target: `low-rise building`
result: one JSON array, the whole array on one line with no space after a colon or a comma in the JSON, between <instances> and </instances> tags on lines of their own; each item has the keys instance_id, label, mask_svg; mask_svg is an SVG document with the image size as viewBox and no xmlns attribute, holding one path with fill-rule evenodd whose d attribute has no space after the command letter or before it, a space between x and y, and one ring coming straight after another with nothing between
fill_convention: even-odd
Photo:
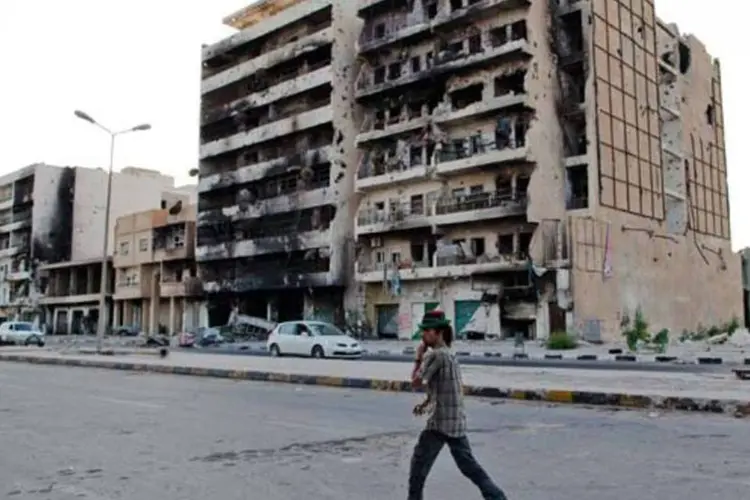
<instances>
[{"instance_id":1,"label":"low-rise building","mask_svg":"<svg viewBox=\"0 0 750 500\"><path fill-rule=\"evenodd\" d=\"M203 293L201 283L197 276L194 258L195 252L195 229L196 207L178 202L166 208L144 211L117 218L115 229L115 253L113 262L115 270L114 303L113 324L132 326L149 333L162 332L172 334L197 327L200 323L200 313Z\"/></svg>"},{"instance_id":2,"label":"low-rise building","mask_svg":"<svg viewBox=\"0 0 750 500\"><path fill-rule=\"evenodd\" d=\"M79 261L70 261L40 266L39 270L46 285L39 303L44 310L48 332L56 335L81 334L92 334L96 332L99 319L99 304L100 300L102 259L90 259ZM111 300L114 278L111 257L108 262L107 300Z\"/></svg>"}]
</instances>

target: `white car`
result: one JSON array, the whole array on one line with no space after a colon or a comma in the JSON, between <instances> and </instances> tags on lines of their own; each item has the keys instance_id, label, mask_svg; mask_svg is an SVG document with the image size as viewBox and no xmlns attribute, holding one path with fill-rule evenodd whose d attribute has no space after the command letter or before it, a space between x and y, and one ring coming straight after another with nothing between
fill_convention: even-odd
<instances>
[{"instance_id":1,"label":"white car","mask_svg":"<svg viewBox=\"0 0 750 500\"><path fill-rule=\"evenodd\" d=\"M314 321L292 321L278 324L269 335L267 342L267 347L272 356L292 355L297 356L308 356L318 358L330 357L337 358L357 358L362 356L363 351L361 346L357 340L347 335L335 326L329 323Z\"/></svg>"},{"instance_id":2,"label":"white car","mask_svg":"<svg viewBox=\"0 0 750 500\"><path fill-rule=\"evenodd\" d=\"M29 322L9 321L0 325L0 343L10 343L24 345L36 345L40 347L45 346L45 333Z\"/></svg>"}]
</instances>

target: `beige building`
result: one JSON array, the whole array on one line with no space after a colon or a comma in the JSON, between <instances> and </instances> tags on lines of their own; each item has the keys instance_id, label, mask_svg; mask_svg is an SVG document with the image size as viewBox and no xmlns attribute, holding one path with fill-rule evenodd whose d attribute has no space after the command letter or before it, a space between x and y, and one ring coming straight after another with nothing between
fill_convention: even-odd
<instances>
[{"instance_id":1,"label":"beige building","mask_svg":"<svg viewBox=\"0 0 750 500\"><path fill-rule=\"evenodd\" d=\"M49 333L59 335L69 335L92 334L96 332L99 318L99 304L100 300L102 260L98 258L89 260L69 261L40 266L39 270L46 284L43 295L39 299L39 304L43 308ZM111 301L114 279L114 271L110 257L108 264L108 281L107 300Z\"/></svg>"},{"instance_id":2,"label":"beige building","mask_svg":"<svg viewBox=\"0 0 750 500\"><path fill-rule=\"evenodd\" d=\"M161 331L171 334L197 327L202 289L198 279L194 261L195 221L195 207L178 201L167 208L150 210L120 217L116 221L114 234L115 250L113 265L115 271L113 325L135 326L148 333L157 333Z\"/></svg>"},{"instance_id":3,"label":"beige building","mask_svg":"<svg viewBox=\"0 0 750 500\"><path fill-rule=\"evenodd\" d=\"M210 324L224 324L235 304L241 313L276 320L307 318L341 318L344 314L346 285L352 280L354 266L353 223L356 207L353 189L358 153L355 144L357 116L352 106L357 66L355 44L359 29L355 1L309 0L268 0L255 3L223 20L239 32L203 50L202 101L197 244L196 255L208 300Z\"/></svg>"},{"instance_id":4,"label":"beige building","mask_svg":"<svg viewBox=\"0 0 750 500\"><path fill-rule=\"evenodd\" d=\"M359 250L356 278L359 301L378 333L410 337L425 309L440 305L453 320L460 335L495 334L543 338L553 331L576 331L593 340L618 337L622 323L640 309L654 328L680 329L719 323L742 314L739 257L731 252L720 70L700 41L655 18L653 0L420 0L408 1L362 0L358 14L364 21L357 49L363 64L356 78L356 99L365 116L355 142L362 152L354 187L360 199L355 228Z\"/></svg>"}]
</instances>

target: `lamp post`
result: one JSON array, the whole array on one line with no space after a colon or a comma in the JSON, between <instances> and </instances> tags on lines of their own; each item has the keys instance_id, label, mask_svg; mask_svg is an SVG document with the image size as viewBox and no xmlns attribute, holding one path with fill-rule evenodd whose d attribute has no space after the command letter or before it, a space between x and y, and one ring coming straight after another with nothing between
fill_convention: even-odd
<instances>
[{"instance_id":1,"label":"lamp post","mask_svg":"<svg viewBox=\"0 0 750 500\"><path fill-rule=\"evenodd\" d=\"M107 302L106 298L108 283L108 243L111 201L115 139L120 135L132 132L151 130L151 126L146 123L142 124L126 129L118 131L113 131L99 123L86 113L76 109L73 114L78 118L98 127L109 135L110 139L110 153L106 194L103 246L102 251L101 274L99 306L99 314L97 331L96 348L98 353L102 352L104 334L106 330L107 312Z\"/></svg>"}]
</instances>

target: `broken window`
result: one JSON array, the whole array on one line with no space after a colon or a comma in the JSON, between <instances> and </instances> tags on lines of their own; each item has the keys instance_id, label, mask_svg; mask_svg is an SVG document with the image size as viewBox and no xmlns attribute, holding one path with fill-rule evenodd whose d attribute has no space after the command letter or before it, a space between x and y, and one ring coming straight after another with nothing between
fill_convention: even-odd
<instances>
[{"instance_id":1,"label":"broken window","mask_svg":"<svg viewBox=\"0 0 750 500\"><path fill-rule=\"evenodd\" d=\"M689 47L684 43L680 42L678 46L679 60L679 70L681 74L685 74L689 71L691 64L691 51Z\"/></svg>"},{"instance_id":2,"label":"broken window","mask_svg":"<svg viewBox=\"0 0 750 500\"><path fill-rule=\"evenodd\" d=\"M408 105L408 115L409 119L414 119L422 116L422 110L424 103L420 101L410 101Z\"/></svg>"},{"instance_id":3,"label":"broken window","mask_svg":"<svg viewBox=\"0 0 750 500\"><path fill-rule=\"evenodd\" d=\"M495 130L495 145L498 150L502 150L511 146L511 140L513 132L513 120L507 116L502 116L498 118Z\"/></svg>"},{"instance_id":4,"label":"broken window","mask_svg":"<svg viewBox=\"0 0 750 500\"><path fill-rule=\"evenodd\" d=\"M422 70L421 69L421 60L419 56L416 56L411 58L411 69L412 73L417 73Z\"/></svg>"},{"instance_id":5,"label":"broken window","mask_svg":"<svg viewBox=\"0 0 750 500\"><path fill-rule=\"evenodd\" d=\"M385 81L386 71L384 66L380 66L375 68L373 72L374 78L374 83L376 84L380 84L384 82Z\"/></svg>"},{"instance_id":6,"label":"broken window","mask_svg":"<svg viewBox=\"0 0 750 500\"><path fill-rule=\"evenodd\" d=\"M397 104L390 107L388 111L388 117L387 124L390 125L398 123L400 121L401 109L401 104Z\"/></svg>"},{"instance_id":7,"label":"broken window","mask_svg":"<svg viewBox=\"0 0 750 500\"><path fill-rule=\"evenodd\" d=\"M386 30L385 29L385 25L384 23L380 23L375 26L374 32L375 34L375 38L378 39L385 37Z\"/></svg>"},{"instance_id":8,"label":"broken window","mask_svg":"<svg viewBox=\"0 0 750 500\"><path fill-rule=\"evenodd\" d=\"M391 263L396 266L399 266L401 262L401 256L400 252L396 251L392 252L391 253Z\"/></svg>"},{"instance_id":9,"label":"broken window","mask_svg":"<svg viewBox=\"0 0 750 500\"><path fill-rule=\"evenodd\" d=\"M422 152L423 148L420 146L410 146L410 166L417 166L423 164L422 157Z\"/></svg>"},{"instance_id":10,"label":"broken window","mask_svg":"<svg viewBox=\"0 0 750 500\"><path fill-rule=\"evenodd\" d=\"M485 147L484 148L483 136L481 130L480 130L470 138L471 149L470 154L473 155L480 154L484 153Z\"/></svg>"},{"instance_id":11,"label":"broken window","mask_svg":"<svg viewBox=\"0 0 750 500\"><path fill-rule=\"evenodd\" d=\"M533 233L529 232L520 232L519 235L519 256L522 260L529 256L530 247L533 235Z\"/></svg>"},{"instance_id":12,"label":"broken window","mask_svg":"<svg viewBox=\"0 0 750 500\"><path fill-rule=\"evenodd\" d=\"M427 68L428 68L432 67L433 63L434 55L432 51L426 53L425 58L425 63Z\"/></svg>"},{"instance_id":13,"label":"broken window","mask_svg":"<svg viewBox=\"0 0 750 500\"><path fill-rule=\"evenodd\" d=\"M495 187L497 193L505 194L506 195L512 193L512 183L509 178L497 177L495 181Z\"/></svg>"},{"instance_id":14,"label":"broken window","mask_svg":"<svg viewBox=\"0 0 750 500\"><path fill-rule=\"evenodd\" d=\"M376 211L384 211L385 209L385 202L381 201L379 202L375 202L374 206Z\"/></svg>"},{"instance_id":15,"label":"broken window","mask_svg":"<svg viewBox=\"0 0 750 500\"><path fill-rule=\"evenodd\" d=\"M478 194L484 192L484 190L483 185L473 185L475 186L470 186L469 190L469 194Z\"/></svg>"},{"instance_id":16,"label":"broken window","mask_svg":"<svg viewBox=\"0 0 750 500\"><path fill-rule=\"evenodd\" d=\"M373 128L377 130L381 130L384 128L385 124L385 110L379 109L374 113L375 119Z\"/></svg>"},{"instance_id":17,"label":"broken window","mask_svg":"<svg viewBox=\"0 0 750 500\"><path fill-rule=\"evenodd\" d=\"M493 48L499 47L508 43L509 39L507 26L501 26L490 30L490 42Z\"/></svg>"},{"instance_id":18,"label":"broken window","mask_svg":"<svg viewBox=\"0 0 750 500\"><path fill-rule=\"evenodd\" d=\"M526 70L520 70L515 72L497 77L494 80L494 96L498 97L510 94L521 94L525 92L525 84Z\"/></svg>"},{"instance_id":19,"label":"broken window","mask_svg":"<svg viewBox=\"0 0 750 500\"><path fill-rule=\"evenodd\" d=\"M520 148L525 146L526 135L528 128L528 120L524 118L520 118L515 121L514 128L515 148Z\"/></svg>"},{"instance_id":20,"label":"broken window","mask_svg":"<svg viewBox=\"0 0 750 500\"><path fill-rule=\"evenodd\" d=\"M400 62L395 62L397 63L391 63L388 67L388 79L391 80L397 79L401 77L401 68L402 66Z\"/></svg>"},{"instance_id":21,"label":"broken window","mask_svg":"<svg viewBox=\"0 0 750 500\"><path fill-rule=\"evenodd\" d=\"M715 107L713 104L709 104L707 107L705 112L706 116L707 123L710 125L714 125L715 123Z\"/></svg>"},{"instance_id":22,"label":"broken window","mask_svg":"<svg viewBox=\"0 0 750 500\"><path fill-rule=\"evenodd\" d=\"M567 169L568 197L567 208L570 210L588 208L588 165L579 165Z\"/></svg>"},{"instance_id":23,"label":"broken window","mask_svg":"<svg viewBox=\"0 0 750 500\"><path fill-rule=\"evenodd\" d=\"M453 110L459 110L482 100L484 84L478 83L452 92L450 94Z\"/></svg>"},{"instance_id":24,"label":"broken window","mask_svg":"<svg viewBox=\"0 0 750 500\"><path fill-rule=\"evenodd\" d=\"M450 0L450 7L452 12L454 12L463 8L463 4L462 0Z\"/></svg>"},{"instance_id":25,"label":"broken window","mask_svg":"<svg viewBox=\"0 0 750 500\"><path fill-rule=\"evenodd\" d=\"M418 215L424 215L424 197L422 194L412 195L410 201L410 210L411 214Z\"/></svg>"},{"instance_id":26,"label":"broken window","mask_svg":"<svg viewBox=\"0 0 750 500\"><path fill-rule=\"evenodd\" d=\"M410 248L411 258L413 262L423 262L425 259L425 247L424 243L420 242L418 243L411 243Z\"/></svg>"},{"instance_id":27,"label":"broken window","mask_svg":"<svg viewBox=\"0 0 750 500\"><path fill-rule=\"evenodd\" d=\"M586 133L586 124L585 115L581 114L568 116L563 122L564 148L566 157L578 156L587 154L588 144Z\"/></svg>"},{"instance_id":28,"label":"broken window","mask_svg":"<svg viewBox=\"0 0 750 500\"><path fill-rule=\"evenodd\" d=\"M519 176L516 181L516 194L515 192L516 197L523 198L527 196L530 182L530 177L525 175L523 176Z\"/></svg>"},{"instance_id":29,"label":"broken window","mask_svg":"<svg viewBox=\"0 0 750 500\"><path fill-rule=\"evenodd\" d=\"M472 254L476 257L482 257L485 253L485 239L482 237L478 237L476 238L472 238L470 243L471 247Z\"/></svg>"},{"instance_id":30,"label":"broken window","mask_svg":"<svg viewBox=\"0 0 750 500\"><path fill-rule=\"evenodd\" d=\"M499 255L510 255L513 253L514 245L514 238L512 234L500 234L497 238L497 250Z\"/></svg>"},{"instance_id":31,"label":"broken window","mask_svg":"<svg viewBox=\"0 0 750 500\"><path fill-rule=\"evenodd\" d=\"M526 22L525 20L521 20L512 24L510 29L511 33L510 37L511 41L522 40L526 40L528 35Z\"/></svg>"},{"instance_id":32,"label":"broken window","mask_svg":"<svg viewBox=\"0 0 750 500\"><path fill-rule=\"evenodd\" d=\"M482 52L482 45L481 34L475 34L470 36L468 40L469 48L469 54L475 54Z\"/></svg>"},{"instance_id":33,"label":"broken window","mask_svg":"<svg viewBox=\"0 0 750 500\"><path fill-rule=\"evenodd\" d=\"M426 10L428 19L433 19L437 16L438 10L438 6L437 1L433 1L426 4L425 9Z\"/></svg>"}]
</instances>

